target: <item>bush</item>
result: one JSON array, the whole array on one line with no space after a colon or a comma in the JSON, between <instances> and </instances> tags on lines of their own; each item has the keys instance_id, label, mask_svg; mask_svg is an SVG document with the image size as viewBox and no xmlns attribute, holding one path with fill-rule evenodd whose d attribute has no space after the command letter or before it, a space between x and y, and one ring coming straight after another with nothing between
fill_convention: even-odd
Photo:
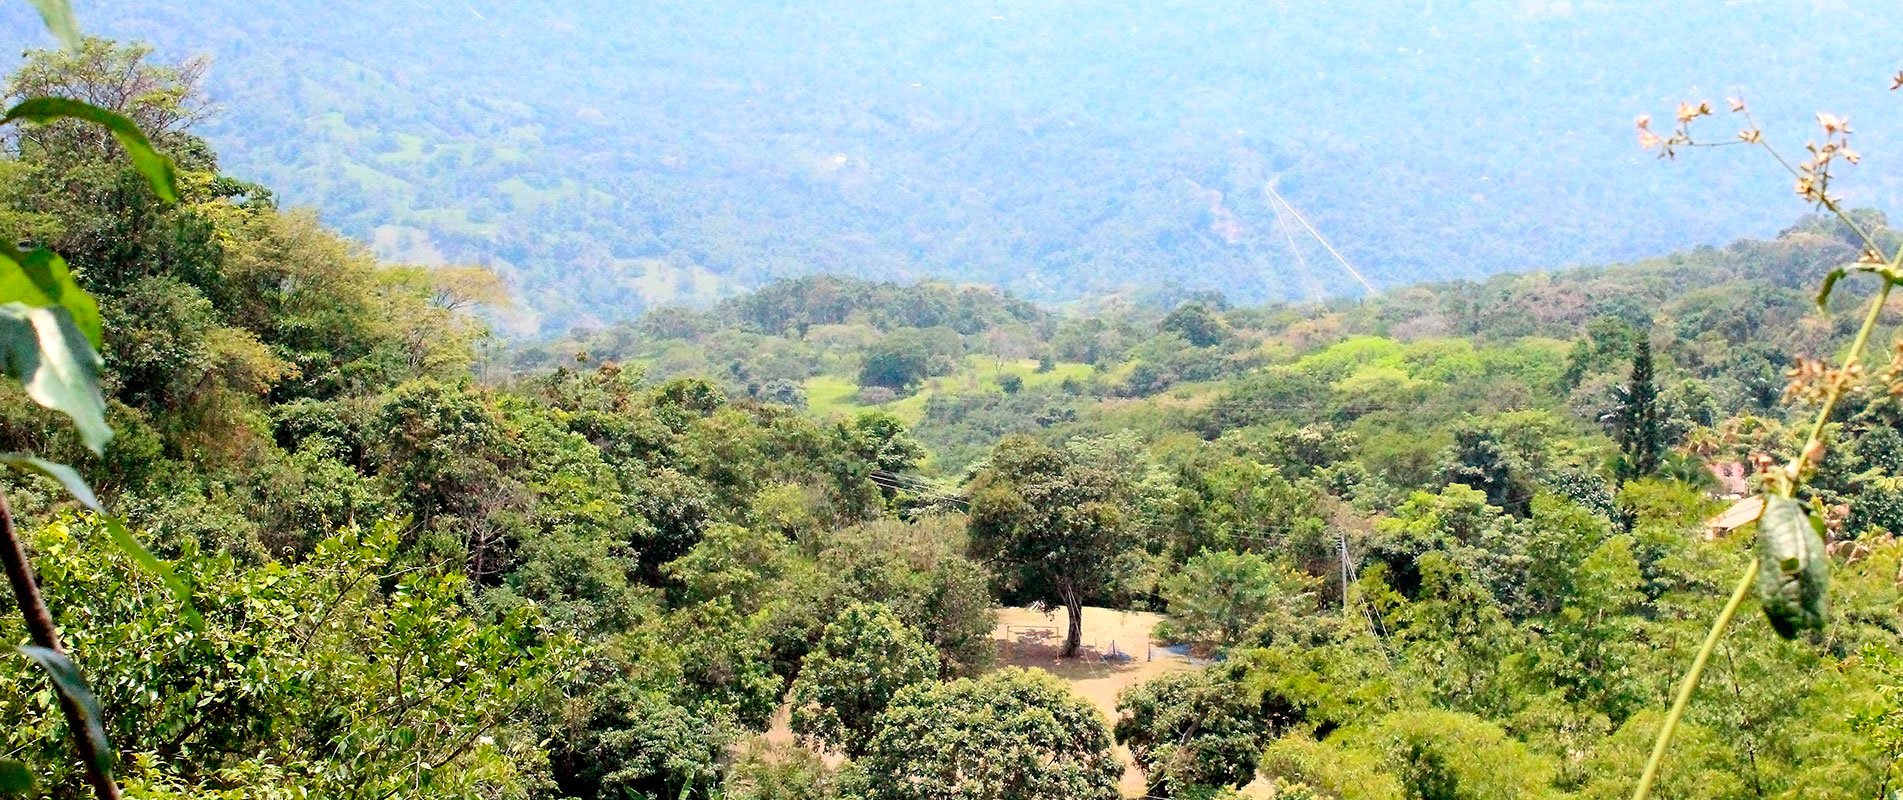
<instances>
[{"instance_id":1,"label":"bush","mask_svg":"<svg viewBox=\"0 0 1903 800\"><path fill-rule=\"evenodd\" d=\"M1110 739L1097 708L1071 694L1060 680L1042 671L1009 668L983 676L939 684L918 684L899 693L888 710L877 718L875 734L855 766L854 787L865 800L928 800L956 797L960 800L1037 800L1045 797L1078 800L1113 800L1122 770L1111 749Z\"/></svg>"},{"instance_id":2,"label":"bush","mask_svg":"<svg viewBox=\"0 0 1903 800\"><path fill-rule=\"evenodd\" d=\"M936 654L917 632L906 626L884 605L856 603L827 628L817 648L806 656L791 690L792 729L810 743L856 756L861 752L877 717L901 689L936 678L938 671Z\"/></svg>"}]
</instances>

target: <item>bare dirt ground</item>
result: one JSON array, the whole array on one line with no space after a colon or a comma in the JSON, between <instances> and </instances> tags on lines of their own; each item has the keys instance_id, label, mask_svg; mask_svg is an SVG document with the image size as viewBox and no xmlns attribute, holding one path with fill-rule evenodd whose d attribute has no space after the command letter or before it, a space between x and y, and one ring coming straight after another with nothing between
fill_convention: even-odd
<instances>
[{"instance_id":1,"label":"bare dirt ground","mask_svg":"<svg viewBox=\"0 0 1903 800\"><path fill-rule=\"evenodd\" d=\"M1162 649L1163 643L1153 640L1153 631L1162 616L1145 612L1125 612L1085 606L1082 623L1082 650L1079 658L1058 659L1068 619L1060 607L1049 614L1027 608L1001 608L993 638L999 642L998 665L1041 668L1070 683L1072 690L1104 712L1106 724L1115 723L1117 695L1125 688L1171 672L1196 668L1185 657ZM1132 764L1127 749L1119 746L1116 753L1126 766L1119 788L1125 797L1143 797L1145 786L1142 773Z\"/></svg>"}]
</instances>

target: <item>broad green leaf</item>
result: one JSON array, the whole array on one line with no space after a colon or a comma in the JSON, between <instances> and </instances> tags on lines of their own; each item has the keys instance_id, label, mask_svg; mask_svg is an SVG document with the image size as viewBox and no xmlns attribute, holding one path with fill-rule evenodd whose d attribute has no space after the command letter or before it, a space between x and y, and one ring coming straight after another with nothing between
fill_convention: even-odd
<instances>
[{"instance_id":1,"label":"broad green leaf","mask_svg":"<svg viewBox=\"0 0 1903 800\"><path fill-rule=\"evenodd\" d=\"M159 558L148 550L133 536L119 518L102 514L110 538L124 553L143 568L159 577L181 605L181 612L194 630L203 632L204 622L193 602L191 587L179 576L171 563Z\"/></svg>"},{"instance_id":2,"label":"broad green leaf","mask_svg":"<svg viewBox=\"0 0 1903 800\"><path fill-rule=\"evenodd\" d=\"M1828 273L1823 280L1820 290L1816 298L1816 302L1820 309L1827 310L1828 306L1828 300L1835 286L1847 273L1846 268L1837 268Z\"/></svg>"},{"instance_id":3,"label":"broad green leaf","mask_svg":"<svg viewBox=\"0 0 1903 800\"><path fill-rule=\"evenodd\" d=\"M177 202L176 168L170 159L157 151L132 121L126 117L86 103L65 98L35 97L26 100L13 107L0 123L7 123L23 120L41 124L64 119L72 119L89 122L105 127L125 148L134 165L146 178L154 192L166 202Z\"/></svg>"},{"instance_id":4,"label":"broad green leaf","mask_svg":"<svg viewBox=\"0 0 1903 800\"><path fill-rule=\"evenodd\" d=\"M17 650L37 662L49 676L57 692L77 707L83 720L85 736L92 744L98 760L96 767L103 773L110 774L112 757L103 726L101 707L76 666L64 655L47 648L31 645L20 645Z\"/></svg>"},{"instance_id":5,"label":"broad green leaf","mask_svg":"<svg viewBox=\"0 0 1903 800\"><path fill-rule=\"evenodd\" d=\"M28 0L38 11L47 29L56 36L67 49L76 50L81 46L82 37L79 26L73 13L69 0Z\"/></svg>"},{"instance_id":6,"label":"broad green leaf","mask_svg":"<svg viewBox=\"0 0 1903 800\"><path fill-rule=\"evenodd\" d=\"M103 347L102 322L96 301L78 285L65 261L55 253L42 247L24 254L0 241L0 303L16 302L35 307L57 306L65 308L96 351Z\"/></svg>"},{"instance_id":7,"label":"broad green leaf","mask_svg":"<svg viewBox=\"0 0 1903 800\"><path fill-rule=\"evenodd\" d=\"M104 514L103 510L94 493L79 474L70 466L23 453L0 453L0 462L19 470L39 473L57 481L77 500L86 508Z\"/></svg>"},{"instance_id":8,"label":"broad green leaf","mask_svg":"<svg viewBox=\"0 0 1903 800\"><path fill-rule=\"evenodd\" d=\"M0 303L0 371L20 381L29 397L42 406L67 414L73 420L85 445L98 454L113 435L105 420L105 403L100 388L101 360L63 307L36 308L16 302Z\"/></svg>"},{"instance_id":9,"label":"broad green leaf","mask_svg":"<svg viewBox=\"0 0 1903 800\"><path fill-rule=\"evenodd\" d=\"M0 759L0 794L22 795L32 790L34 781L32 773L23 762L7 759Z\"/></svg>"},{"instance_id":10,"label":"broad green leaf","mask_svg":"<svg viewBox=\"0 0 1903 800\"><path fill-rule=\"evenodd\" d=\"M158 557L143 546L120 519L107 513L83 478L70 466L21 453L0 453L0 462L17 469L38 473L55 479L82 505L98 514L106 526L109 537L120 550L146 570L160 578L181 605L188 622L195 630L204 631L204 622L194 605L191 588L176 571L171 563Z\"/></svg>"},{"instance_id":11,"label":"broad green leaf","mask_svg":"<svg viewBox=\"0 0 1903 800\"><path fill-rule=\"evenodd\" d=\"M1760 601L1773 628L1784 638L1793 638L1799 630L1823 628L1828 615L1829 560L1818 528L1807 508L1797 501L1779 496L1768 496L1759 520L1756 548L1760 564L1757 583Z\"/></svg>"}]
</instances>

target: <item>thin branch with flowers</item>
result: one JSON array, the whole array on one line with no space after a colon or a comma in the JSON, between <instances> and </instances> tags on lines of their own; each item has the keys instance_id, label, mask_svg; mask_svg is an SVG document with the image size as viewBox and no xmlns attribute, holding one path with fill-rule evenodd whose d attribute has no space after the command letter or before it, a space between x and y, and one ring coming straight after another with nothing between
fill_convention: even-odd
<instances>
[{"instance_id":1,"label":"thin branch with flowers","mask_svg":"<svg viewBox=\"0 0 1903 800\"><path fill-rule=\"evenodd\" d=\"M1665 159L1675 159L1681 149L1744 145L1761 148L1793 177L1795 193L1816 207L1826 210L1857 236L1862 248L1856 263L1827 273L1816 300L1824 308L1838 281L1853 273L1867 273L1880 279L1860 327L1840 366L1804 358L1790 371L1786 399L1815 404L1816 418L1799 452L1781 467L1769 459L1761 462L1765 491L1756 551L1682 679L1632 798L1647 799L1674 734L1709 658L1753 585L1774 628L1788 638L1803 628L1819 628L1825 623L1828 570L1820 536L1822 516L1795 498L1826 453L1826 429L1831 416L1844 396L1864 391L1865 377L1862 358L1893 289L1903 282L1903 245L1889 255L1871 232L1845 211L1841 197L1831 192L1839 165L1860 163L1861 155L1850 146L1852 130L1849 118L1821 112L1815 116L1822 138L1805 143L1806 159L1793 164L1766 137L1742 97L1732 97L1727 102L1730 112L1743 118L1746 124L1731 140L1703 141L1692 134L1693 123L1716 114L1709 102L1679 104L1671 133L1662 136L1652 130L1649 116L1636 120L1639 145ZM1903 342L1897 342L1883 380L1892 395L1903 396ZM1893 77L1891 90L1903 89L1903 70Z\"/></svg>"}]
</instances>

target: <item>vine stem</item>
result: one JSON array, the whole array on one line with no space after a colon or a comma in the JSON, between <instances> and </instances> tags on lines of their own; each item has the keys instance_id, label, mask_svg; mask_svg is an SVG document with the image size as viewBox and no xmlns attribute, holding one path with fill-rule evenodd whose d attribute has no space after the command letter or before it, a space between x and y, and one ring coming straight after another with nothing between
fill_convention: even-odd
<instances>
[{"instance_id":1,"label":"vine stem","mask_svg":"<svg viewBox=\"0 0 1903 800\"><path fill-rule=\"evenodd\" d=\"M1760 568L1760 560L1753 558L1738 582L1729 600L1714 622L1692 664L1680 683L1674 702L1664 722L1643 772L1632 796L1633 800L1644 800L1648 797L1670 742L1709 659L1730 623L1755 581Z\"/></svg>"},{"instance_id":2,"label":"vine stem","mask_svg":"<svg viewBox=\"0 0 1903 800\"><path fill-rule=\"evenodd\" d=\"M1803 448L1787 468L1787 473L1781 481L1781 494L1786 497L1793 497L1795 486L1815 447L1820 444L1830 416L1843 393L1843 385L1839 383L1830 388ZM1893 285L1886 275L1871 304L1863 323L1849 351L1844 368L1846 372L1857 365L1886 305ZM1903 258L1903 249L1890 263L1890 269L1895 270ZM1846 380L1854 379L1846 373Z\"/></svg>"},{"instance_id":3,"label":"vine stem","mask_svg":"<svg viewBox=\"0 0 1903 800\"><path fill-rule=\"evenodd\" d=\"M1760 569L1760 562L1754 556L1728 602L1714 622L1692 665L1683 678L1671 708L1661 728L1646 766L1631 800L1647 799L1673 735L1710 656L1754 582ZM1821 451L1822 438L1830 417L1852 377L1848 371L1860 362L1862 354L1880 319L1894 285L1885 274L1845 359L1845 378L1830 385L1804 446L1776 478L1778 495L1788 498L1793 497L1805 469L1809 466L1814 454ZM1889 262L1888 272L1895 272L1903 262L1903 248ZM1837 212L1848 223L1848 218Z\"/></svg>"},{"instance_id":4,"label":"vine stem","mask_svg":"<svg viewBox=\"0 0 1903 800\"><path fill-rule=\"evenodd\" d=\"M9 504L4 494L0 492L0 559L34 645L64 654L53 618L39 590L23 546L18 536ZM87 780L99 800L121 800L121 791L113 778L98 767L102 762L101 755L88 735L85 714L64 692L55 691L76 749L85 766Z\"/></svg>"}]
</instances>

